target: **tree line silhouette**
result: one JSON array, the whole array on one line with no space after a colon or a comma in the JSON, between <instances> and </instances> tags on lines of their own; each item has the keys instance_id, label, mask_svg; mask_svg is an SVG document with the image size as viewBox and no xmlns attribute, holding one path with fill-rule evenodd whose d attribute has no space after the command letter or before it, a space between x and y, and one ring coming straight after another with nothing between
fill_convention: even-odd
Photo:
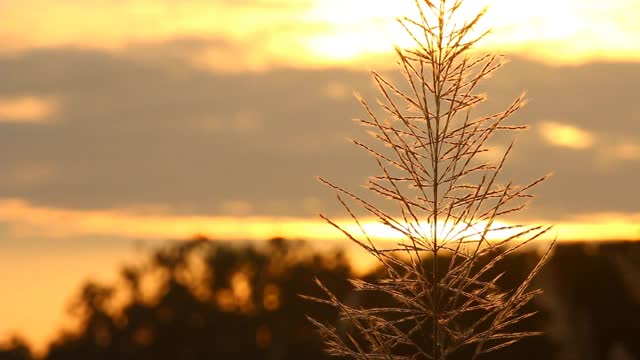
<instances>
[{"instance_id":1,"label":"tree line silhouette","mask_svg":"<svg viewBox=\"0 0 640 360\"><path fill-rule=\"evenodd\" d=\"M317 277L344 302L354 305L383 305L393 301L382 294L353 292L347 279L355 277L350 263L340 250L318 251L305 242L276 239L257 245L238 245L199 239L174 244L155 250L146 261L120 269L120 282L110 285L93 282L84 285L71 306L70 314L78 324L77 330L61 332L40 358L47 360L104 359L160 360L215 359L327 359L321 339L307 316L346 331L349 323L340 321L334 308L302 299L300 294L318 297L325 296L313 281ZM540 313L517 326L544 331L544 336L530 338L487 357L494 359L548 359L575 360L604 359L619 360L640 359L640 243L564 244L558 246L552 259L537 279L535 284L546 292L528 307ZM520 281L537 257L534 249L507 258L494 270L509 269L501 280L504 286ZM0 349L0 360L31 360L36 358L23 340L14 337ZM360 277L370 280L381 276L381 269L375 269Z\"/></svg>"}]
</instances>

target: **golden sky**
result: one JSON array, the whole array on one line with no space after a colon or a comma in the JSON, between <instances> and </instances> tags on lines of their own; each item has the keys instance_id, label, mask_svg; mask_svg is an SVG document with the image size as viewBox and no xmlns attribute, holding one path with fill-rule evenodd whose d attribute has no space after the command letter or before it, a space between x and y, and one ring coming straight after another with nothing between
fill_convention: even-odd
<instances>
[{"instance_id":1,"label":"golden sky","mask_svg":"<svg viewBox=\"0 0 640 360\"><path fill-rule=\"evenodd\" d=\"M231 44L234 50L223 52L213 48L198 54L197 61L217 68L262 68L277 65L301 66L352 65L355 60L377 57L389 52L394 44L407 45L409 40L392 18L414 12L412 1L356 0L246 0L239 1L211 0L100 0L89 1L67 0L0 1L0 38L4 51L37 47L77 46L117 50L143 43L164 42L187 37L214 39ZM640 10L640 3L633 0L544 0L534 1L484 0L473 4L488 4L491 8L481 27L494 29L493 35L481 44L484 48L523 54L548 61L576 63L597 59L620 60L640 60L640 23L636 20Z\"/></svg>"},{"instance_id":2,"label":"golden sky","mask_svg":"<svg viewBox=\"0 0 640 360\"><path fill-rule=\"evenodd\" d=\"M395 17L415 14L413 1L354 0L164 0L25 0L21 1L0 1L0 54L9 59L40 51L94 51L152 68L168 58L218 73L276 69L281 67L330 69L341 66L353 69L386 67L394 63L387 58L394 44L410 47L411 41L394 21ZM505 52L553 66L582 64L605 60L612 62L640 62L640 2L632 0L546 0L534 1L486 0L474 2L467 10L470 15L486 4L490 9L479 29L493 28L493 33L480 44L481 49ZM580 124L581 119L536 118L534 129L541 140L552 147L576 153L598 152L593 161L597 168L608 168L613 161L639 161L640 143L632 136L612 137ZM71 106L63 107L67 81L59 79L51 85L60 88L47 90L51 94L32 94L28 88L10 88L0 95L0 123L18 126L32 125L51 128L67 122ZM229 119L206 115L194 120L201 131L215 132L226 131L246 134L260 132L271 120L261 111L241 109ZM16 184L42 186L62 176L61 165L54 161L30 159L5 171L6 181ZM226 215L240 217L253 214L253 199L225 199L220 206ZM330 98L341 101L348 98L355 85L339 81L330 81L323 89ZM133 201L124 208L173 208L176 204L155 201L149 204ZM321 203L317 196L306 196L300 200L306 208L318 208ZM47 208L81 212L90 218L92 214L49 201ZM268 236L273 232L252 230L237 236ZM116 94L107 95L100 101L116 103ZM122 205L109 204L104 211L122 210ZM637 231L633 222L626 233L633 238ZM260 216L280 216L282 211L267 211ZM14 194L6 201L30 201ZM177 72L179 67L171 64L162 71ZM255 229L267 229L261 222L257 220ZM625 212L614 209L603 209L608 213ZM216 222L232 224L227 217ZM295 138L287 138L293 150ZM100 206L93 204L89 208L100 211ZM230 231L223 231L220 236L230 236ZM341 132L339 138L344 138L349 133ZM268 208L284 207L273 203Z\"/></svg>"},{"instance_id":3,"label":"golden sky","mask_svg":"<svg viewBox=\"0 0 640 360\"><path fill-rule=\"evenodd\" d=\"M0 0L0 287L14 287L24 297L0 298L0 335L17 329L39 343L51 335L66 302L84 277L102 276L124 257L126 246L106 251L91 239L152 240L187 238L196 233L229 240L258 240L278 236L319 240L341 236L317 218L318 211L335 211L334 196L315 182L316 175L338 178L356 186L364 181L364 155L345 145L344 139L361 130L348 121L362 114L350 95L354 89L373 97L365 70L394 67L390 55L394 44L410 46L411 42L392 18L414 12L409 0ZM528 223L554 223L560 240L632 240L640 238L640 197L635 189L640 181L640 114L637 109L637 84L640 80L640 0L493 0L482 27L494 30L480 45L481 50L500 51L516 59L487 91L501 101L529 89L532 99L522 118L533 127L518 143L511 175L536 177L548 172L556 172L522 220ZM84 244L79 248L47 256L25 245L35 238L54 244ZM14 311L26 298L51 298L37 313ZM395 237L371 221L364 225L379 236ZM24 285L39 280L51 286L37 289ZM56 275L44 269L66 263Z\"/></svg>"}]
</instances>

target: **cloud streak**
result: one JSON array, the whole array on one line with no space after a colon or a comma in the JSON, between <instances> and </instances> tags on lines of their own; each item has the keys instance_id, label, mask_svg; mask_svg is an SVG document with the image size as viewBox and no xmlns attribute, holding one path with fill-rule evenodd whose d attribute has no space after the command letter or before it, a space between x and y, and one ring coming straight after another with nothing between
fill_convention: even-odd
<instances>
[{"instance_id":1,"label":"cloud streak","mask_svg":"<svg viewBox=\"0 0 640 360\"><path fill-rule=\"evenodd\" d=\"M87 211L37 206L20 199L2 199L0 203L0 220L7 225L7 236L16 238L27 237L41 237L51 239L69 239L101 236L142 240L188 239L197 234L220 240L264 240L276 237L313 240L345 240L344 235L318 218L288 217L226 216L201 216L173 214L169 212L141 208L92 210ZM640 239L640 213L632 214L603 214L577 216L555 226L561 240L629 240ZM400 234L379 224L373 219L363 221L363 226L372 237L390 240L398 238ZM359 234L359 229L347 218L336 221L355 234ZM546 218L536 223L549 223ZM552 232L547 238L554 236Z\"/></svg>"}]
</instances>

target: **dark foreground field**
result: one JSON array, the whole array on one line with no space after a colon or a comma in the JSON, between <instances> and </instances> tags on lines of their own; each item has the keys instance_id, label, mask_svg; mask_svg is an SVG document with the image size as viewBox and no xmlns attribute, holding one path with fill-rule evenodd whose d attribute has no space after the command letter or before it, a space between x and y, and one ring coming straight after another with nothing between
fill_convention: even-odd
<instances>
[{"instance_id":1,"label":"dark foreground field","mask_svg":"<svg viewBox=\"0 0 640 360\"><path fill-rule=\"evenodd\" d=\"M339 252L317 252L304 243L276 239L259 248L232 246L200 239L171 246L157 251L142 264L121 269L121 281L117 284L85 283L74 304L71 315L80 325L78 332L61 333L43 357L48 360L131 359L139 360L238 359L326 359L321 342L305 315L342 327L348 325L336 322L336 315L330 308L301 299L298 294L322 295L312 280L317 276L342 299L351 303L380 306L386 300L375 295L352 292L346 281L351 272L348 262ZM552 259L537 279L535 285L545 292L530 305L540 313L522 325L529 329L543 330L547 335L528 339L485 358L492 359L640 360L640 243L559 244ZM536 258L536 254L524 252L511 257L499 266L509 274L503 278L505 286L517 282ZM28 347L18 339L12 339L0 352L0 360L25 360L33 358ZM380 276L375 271L365 276L370 278Z\"/></svg>"}]
</instances>

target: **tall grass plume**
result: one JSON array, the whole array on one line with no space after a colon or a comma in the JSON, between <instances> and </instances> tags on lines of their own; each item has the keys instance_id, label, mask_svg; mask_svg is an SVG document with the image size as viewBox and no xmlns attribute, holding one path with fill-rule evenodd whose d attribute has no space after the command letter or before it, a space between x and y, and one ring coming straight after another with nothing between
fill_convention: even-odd
<instances>
[{"instance_id":1,"label":"tall grass plume","mask_svg":"<svg viewBox=\"0 0 640 360\"><path fill-rule=\"evenodd\" d=\"M381 96L376 107L359 97L368 117L359 121L375 138L373 142L352 141L375 161L380 171L366 183L369 198L324 179L320 181L336 191L338 200L361 231L351 232L326 216L320 216L377 259L385 272L383 280L352 280L352 286L357 292L381 294L392 300L393 305L380 307L358 305L338 298L319 281L327 297L313 299L338 309L343 326L335 327L312 320L325 340L327 351L332 355L358 359L448 359L459 353L467 354L466 358L475 359L538 333L534 331L516 331L514 326L534 314L523 307L540 292L531 288L533 279L550 256L552 244L516 288L501 288L500 278L506 274L495 271L495 265L548 231L550 226L506 225L498 219L523 209L532 189L547 178L542 177L522 186L500 179L513 145L513 141L495 163L482 154L490 150L488 143L499 132L514 133L527 127L507 121L526 104L523 96L518 97L502 111L485 116L475 116L472 111L486 98L477 91L479 84L502 66L503 57L493 54L478 54L471 49L489 32L477 33L476 28L485 10L460 20L465 5L463 0L416 0L417 18L404 17L397 20L416 44L410 48L396 48L399 69L404 75L404 83L394 83L375 71L371 74ZM381 245L362 225L362 211L401 236L403 240L392 246ZM396 210L388 210L379 205L378 197L388 200Z\"/></svg>"}]
</instances>

